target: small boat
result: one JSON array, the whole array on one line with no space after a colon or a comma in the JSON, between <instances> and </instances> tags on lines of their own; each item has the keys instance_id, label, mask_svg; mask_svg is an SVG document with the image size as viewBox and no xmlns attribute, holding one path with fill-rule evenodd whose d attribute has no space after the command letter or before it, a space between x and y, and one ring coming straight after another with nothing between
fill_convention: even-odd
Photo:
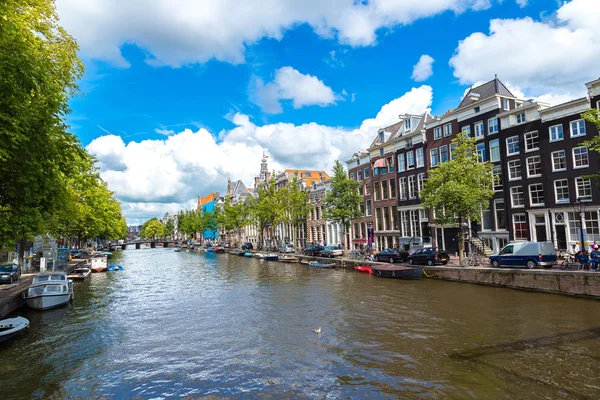
<instances>
[{"instance_id":1,"label":"small boat","mask_svg":"<svg viewBox=\"0 0 600 400\"><path fill-rule=\"evenodd\" d=\"M105 251L100 254L104 256L105 256L109 259L111 259L113 255L113 253L106 251Z\"/></svg>"},{"instance_id":2,"label":"small boat","mask_svg":"<svg viewBox=\"0 0 600 400\"><path fill-rule=\"evenodd\" d=\"M213 247L209 247L205 250L208 252L215 252L215 248Z\"/></svg>"},{"instance_id":3,"label":"small boat","mask_svg":"<svg viewBox=\"0 0 600 400\"><path fill-rule=\"evenodd\" d=\"M358 265L360 266L355 266L355 270L358 272L360 272L372 274L372 267L370 266L364 266Z\"/></svg>"},{"instance_id":4,"label":"small boat","mask_svg":"<svg viewBox=\"0 0 600 400\"><path fill-rule=\"evenodd\" d=\"M225 248L221 246L215 246L214 248L214 252L217 253L221 254L225 253Z\"/></svg>"},{"instance_id":5,"label":"small boat","mask_svg":"<svg viewBox=\"0 0 600 400\"><path fill-rule=\"evenodd\" d=\"M249 252L244 252L243 256L246 257L253 257L253 254Z\"/></svg>"},{"instance_id":6,"label":"small boat","mask_svg":"<svg viewBox=\"0 0 600 400\"><path fill-rule=\"evenodd\" d=\"M30 308L38 310L44 310L61 306L68 303L73 298L73 286L72 281L68 279L66 273L61 271L55 271L53 272L45 272L37 274L33 279L32 283L28 289L25 298L25 302Z\"/></svg>"},{"instance_id":7,"label":"small boat","mask_svg":"<svg viewBox=\"0 0 600 400\"><path fill-rule=\"evenodd\" d=\"M252 256L256 258L263 259L264 259L264 254L260 253L254 253Z\"/></svg>"},{"instance_id":8,"label":"small boat","mask_svg":"<svg viewBox=\"0 0 600 400\"><path fill-rule=\"evenodd\" d=\"M176 252L181 252L181 248L179 247L177 247L173 250Z\"/></svg>"},{"instance_id":9,"label":"small boat","mask_svg":"<svg viewBox=\"0 0 600 400\"><path fill-rule=\"evenodd\" d=\"M108 271L122 271L124 270L122 266L118 265L110 265L107 270Z\"/></svg>"},{"instance_id":10,"label":"small boat","mask_svg":"<svg viewBox=\"0 0 600 400\"><path fill-rule=\"evenodd\" d=\"M108 257L105 256L101 257L94 257L91 259L91 263L90 268L92 272L97 273L102 272L106 272L108 268L107 262L107 258Z\"/></svg>"},{"instance_id":11,"label":"small boat","mask_svg":"<svg viewBox=\"0 0 600 400\"><path fill-rule=\"evenodd\" d=\"M242 250L235 253L237 254L235 255L240 256L245 256L246 252L247 251Z\"/></svg>"},{"instance_id":12,"label":"small boat","mask_svg":"<svg viewBox=\"0 0 600 400\"><path fill-rule=\"evenodd\" d=\"M308 265L313 267L326 268L335 268L335 264L331 263L331 264L322 263L317 261L310 261Z\"/></svg>"},{"instance_id":13,"label":"small boat","mask_svg":"<svg viewBox=\"0 0 600 400\"><path fill-rule=\"evenodd\" d=\"M68 279L77 280L86 280L89 276L91 274L91 270L92 269L83 267L81 268L77 268L71 272L68 276Z\"/></svg>"},{"instance_id":14,"label":"small boat","mask_svg":"<svg viewBox=\"0 0 600 400\"><path fill-rule=\"evenodd\" d=\"M410 267L395 265L378 265L372 267L372 275L379 277L390 278L403 279L418 280L422 278L422 267L418 266Z\"/></svg>"},{"instance_id":15,"label":"small boat","mask_svg":"<svg viewBox=\"0 0 600 400\"><path fill-rule=\"evenodd\" d=\"M278 261L279 257L277 254L272 254L272 253L270 254L266 254L264 257L265 260L270 261Z\"/></svg>"},{"instance_id":16,"label":"small boat","mask_svg":"<svg viewBox=\"0 0 600 400\"><path fill-rule=\"evenodd\" d=\"M283 255L279 257L278 261L282 262L293 263L297 263L300 261L297 257L290 255Z\"/></svg>"},{"instance_id":17,"label":"small boat","mask_svg":"<svg viewBox=\"0 0 600 400\"><path fill-rule=\"evenodd\" d=\"M20 332L29 327L30 324L28 319L21 317L15 317L17 318L12 318L0 320L0 341L6 340L16 335Z\"/></svg>"}]
</instances>

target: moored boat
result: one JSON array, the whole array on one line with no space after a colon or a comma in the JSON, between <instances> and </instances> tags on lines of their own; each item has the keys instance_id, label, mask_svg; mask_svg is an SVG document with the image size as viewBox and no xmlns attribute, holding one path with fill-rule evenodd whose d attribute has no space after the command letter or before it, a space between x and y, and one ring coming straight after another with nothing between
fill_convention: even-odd
<instances>
[{"instance_id":1,"label":"moored boat","mask_svg":"<svg viewBox=\"0 0 600 400\"><path fill-rule=\"evenodd\" d=\"M357 265L359 266L355 266L355 270L358 272L360 272L372 274L372 268L371 266Z\"/></svg>"},{"instance_id":2,"label":"moored boat","mask_svg":"<svg viewBox=\"0 0 600 400\"><path fill-rule=\"evenodd\" d=\"M208 252L214 252L215 250L215 248L213 247L209 247L205 250Z\"/></svg>"},{"instance_id":3,"label":"moored boat","mask_svg":"<svg viewBox=\"0 0 600 400\"><path fill-rule=\"evenodd\" d=\"M11 318L0 320L0 341L6 340L16 335L25 329L29 327L29 320L20 316L15 318Z\"/></svg>"},{"instance_id":4,"label":"moored boat","mask_svg":"<svg viewBox=\"0 0 600 400\"><path fill-rule=\"evenodd\" d=\"M372 267L372 273L374 276L388 278L405 279L414 280L418 280L422 278L422 267L418 266L409 267L396 265L378 265Z\"/></svg>"},{"instance_id":5,"label":"moored boat","mask_svg":"<svg viewBox=\"0 0 600 400\"><path fill-rule=\"evenodd\" d=\"M215 246L214 248L214 252L217 253L221 254L225 253L225 248L221 246Z\"/></svg>"},{"instance_id":6,"label":"moored boat","mask_svg":"<svg viewBox=\"0 0 600 400\"><path fill-rule=\"evenodd\" d=\"M308 265L313 267L326 268L335 268L335 264L331 263L332 264L322 263L321 263L317 261L310 261Z\"/></svg>"},{"instance_id":7,"label":"moored boat","mask_svg":"<svg viewBox=\"0 0 600 400\"><path fill-rule=\"evenodd\" d=\"M285 254L280 257L279 256L279 261L284 262L297 262L301 261L298 259L298 257L291 256L287 254Z\"/></svg>"},{"instance_id":8,"label":"moored boat","mask_svg":"<svg viewBox=\"0 0 600 400\"><path fill-rule=\"evenodd\" d=\"M235 253L237 254L235 255L240 256L245 256L246 252L247 251L242 250Z\"/></svg>"},{"instance_id":9,"label":"moored boat","mask_svg":"<svg viewBox=\"0 0 600 400\"><path fill-rule=\"evenodd\" d=\"M279 257L277 254L272 254L272 253L270 254L266 254L264 257L265 260L270 261L278 261Z\"/></svg>"},{"instance_id":10,"label":"moored boat","mask_svg":"<svg viewBox=\"0 0 600 400\"><path fill-rule=\"evenodd\" d=\"M100 254L107 257L107 259L111 259L113 255L113 253L106 251L105 251Z\"/></svg>"},{"instance_id":11,"label":"moored boat","mask_svg":"<svg viewBox=\"0 0 600 400\"><path fill-rule=\"evenodd\" d=\"M244 252L243 256L246 257L253 257L253 254L249 252Z\"/></svg>"},{"instance_id":12,"label":"moored boat","mask_svg":"<svg viewBox=\"0 0 600 400\"><path fill-rule=\"evenodd\" d=\"M179 247L177 247L173 250L176 252L181 252L181 248Z\"/></svg>"},{"instance_id":13,"label":"moored boat","mask_svg":"<svg viewBox=\"0 0 600 400\"><path fill-rule=\"evenodd\" d=\"M264 254L260 253L253 253L255 254L249 253L252 254L253 257L261 259L264 259Z\"/></svg>"},{"instance_id":14,"label":"moored boat","mask_svg":"<svg viewBox=\"0 0 600 400\"><path fill-rule=\"evenodd\" d=\"M90 268L92 272L96 273L101 272L106 272L108 268L107 261L107 257L105 256L102 256L98 257L93 257L91 260Z\"/></svg>"},{"instance_id":15,"label":"moored boat","mask_svg":"<svg viewBox=\"0 0 600 400\"><path fill-rule=\"evenodd\" d=\"M66 273L61 271L55 271L53 272L45 272L37 274L33 279L32 283L28 289L26 294L25 301L30 308L38 310L44 310L61 306L68 303L73 298L73 288L72 281L68 279Z\"/></svg>"},{"instance_id":16,"label":"moored boat","mask_svg":"<svg viewBox=\"0 0 600 400\"><path fill-rule=\"evenodd\" d=\"M77 268L70 273L67 277L69 278L67 279L78 280L86 280L89 276L91 273L91 269L89 268L84 267L80 268Z\"/></svg>"},{"instance_id":17,"label":"moored boat","mask_svg":"<svg viewBox=\"0 0 600 400\"><path fill-rule=\"evenodd\" d=\"M108 271L114 272L115 271L122 271L124 270L122 266L118 265L110 265L107 270Z\"/></svg>"}]
</instances>

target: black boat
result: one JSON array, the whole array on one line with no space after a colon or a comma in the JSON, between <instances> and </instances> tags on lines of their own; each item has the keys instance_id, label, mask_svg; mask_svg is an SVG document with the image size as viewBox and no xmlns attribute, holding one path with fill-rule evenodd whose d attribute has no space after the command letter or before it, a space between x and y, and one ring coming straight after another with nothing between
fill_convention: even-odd
<instances>
[{"instance_id":1,"label":"black boat","mask_svg":"<svg viewBox=\"0 0 600 400\"><path fill-rule=\"evenodd\" d=\"M374 276L388 278L404 279L415 280L420 280L422 277L422 267L418 266L414 266L410 267L395 265L372 265L372 275Z\"/></svg>"}]
</instances>

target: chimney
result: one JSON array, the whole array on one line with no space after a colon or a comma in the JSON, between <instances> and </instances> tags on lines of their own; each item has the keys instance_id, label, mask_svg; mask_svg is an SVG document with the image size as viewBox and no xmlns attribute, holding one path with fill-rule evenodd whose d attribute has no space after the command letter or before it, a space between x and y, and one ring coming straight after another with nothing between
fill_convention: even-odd
<instances>
[{"instance_id":1,"label":"chimney","mask_svg":"<svg viewBox=\"0 0 600 400\"><path fill-rule=\"evenodd\" d=\"M267 182L269 182L271 178L271 173L269 172L267 172L265 177Z\"/></svg>"}]
</instances>

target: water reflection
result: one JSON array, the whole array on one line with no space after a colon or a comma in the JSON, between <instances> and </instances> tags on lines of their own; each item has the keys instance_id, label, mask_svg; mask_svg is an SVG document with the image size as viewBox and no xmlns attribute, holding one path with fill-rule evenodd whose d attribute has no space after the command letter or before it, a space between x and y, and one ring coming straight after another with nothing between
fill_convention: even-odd
<instances>
[{"instance_id":1,"label":"water reflection","mask_svg":"<svg viewBox=\"0 0 600 400\"><path fill-rule=\"evenodd\" d=\"M181 397L284 398L393 398L499 398L598 398L600 302L440 281L409 282L381 279L342 270L325 270L210 253L176 252L166 249L125 250L111 262L124 266L124 271L92 275L88 281L76 283L74 305L49 312L24 312L32 327L27 335L0 350L0 387L8 389L9 398L132 398ZM322 326L320 335L313 331Z\"/></svg>"}]
</instances>

